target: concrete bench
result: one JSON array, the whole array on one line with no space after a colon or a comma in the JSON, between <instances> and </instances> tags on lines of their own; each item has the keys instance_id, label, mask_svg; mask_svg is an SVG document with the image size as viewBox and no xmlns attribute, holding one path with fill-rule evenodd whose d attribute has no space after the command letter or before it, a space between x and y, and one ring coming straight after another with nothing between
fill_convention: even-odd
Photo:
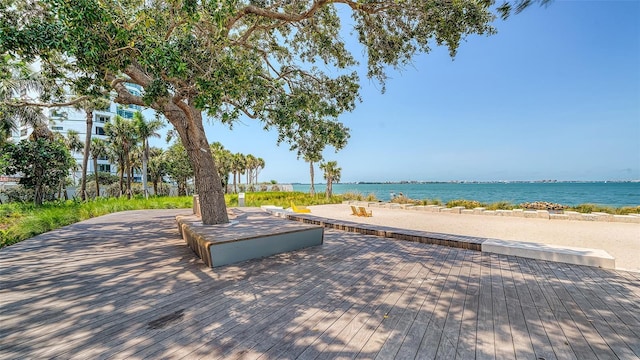
<instances>
[{"instance_id":1,"label":"concrete bench","mask_svg":"<svg viewBox=\"0 0 640 360\"><path fill-rule=\"evenodd\" d=\"M200 218L194 215L180 215L176 217L180 234L188 245L203 261L208 267L214 267L226 265L246 260L265 257L285 252L293 251L323 244L324 229L320 226L293 222L272 216L259 209L243 209L239 216L228 224L210 225L203 225Z\"/></svg>"},{"instance_id":2,"label":"concrete bench","mask_svg":"<svg viewBox=\"0 0 640 360\"><path fill-rule=\"evenodd\" d=\"M611 269L615 269L615 259L604 250L550 245L546 244L527 242L509 241L493 239L488 239L482 243L481 248L483 252L489 252L499 254L516 256L535 259L598 267Z\"/></svg>"}]
</instances>

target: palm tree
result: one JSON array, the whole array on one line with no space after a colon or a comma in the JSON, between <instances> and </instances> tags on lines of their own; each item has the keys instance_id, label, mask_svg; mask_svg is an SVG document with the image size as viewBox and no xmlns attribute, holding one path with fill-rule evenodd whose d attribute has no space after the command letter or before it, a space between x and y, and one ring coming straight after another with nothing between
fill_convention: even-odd
<instances>
[{"instance_id":1,"label":"palm tree","mask_svg":"<svg viewBox=\"0 0 640 360\"><path fill-rule=\"evenodd\" d=\"M158 184L162 181L162 177L167 174L167 163L164 155L164 151L160 148L152 147L149 152L150 156L149 158L148 169L149 174L153 183L154 194L158 196Z\"/></svg>"},{"instance_id":2,"label":"palm tree","mask_svg":"<svg viewBox=\"0 0 640 360\"><path fill-rule=\"evenodd\" d=\"M74 153L81 152L83 148L83 144L79 137L79 133L74 130L69 130L65 136L60 133L54 133L49 130L44 130L42 126L40 125L33 129L32 136L35 139L52 136L52 139L59 141L68 149L72 157ZM58 198L61 199L64 191L65 200L68 196L65 187L66 177L65 179L61 179L58 185ZM79 166L74 157L71 169L73 180L73 185L75 185L76 179L75 174L79 170Z\"/></svg>"},{"instance_id":3,"label":"palm tree","mask_svg":"<svg viewBox=\"0 0 640 360\"><path fill-rule=\"evenodd\" d=\"M255 183L258 184L258 177L259 171L265 167L265 163L264 159L260 158L257 158L257 160L255 170Z\"/></svg>"},{"instance_id":4,"label":"palm tree","mask_svg":"<svg viewBox=\"0 0 640 360\"><path fill-rule=\"evenodd\" d=\"M127 193L127 197L131 199L131 176L127 177L126 191L124 188L124 174L131 168L130 163L130 153L137 140L134 127L131 121L129 121L117 115L114 120L114 121L105 125L105 132L109 138L110 150L118 164L118 170L120 177L120 196L125 193Z\"/></svg>"},{"instance_id":5,"label":"palm tree","mask_svg":"<svg viewBox=\"0 0 640 360\"><path fill-rule=\"evenodd\" d=\"M337 167L337 161L331 161L320 164L320 168L324 171L324 179L327 180L326 196L328 200L332 195L332 186L333 182L339 183L341 174L341 168Z\"/></svg>"},{"instance_id":6,"label":"palm tree","mask_svg":"<svg viewBox=\"0 0 640 360\"><path fill-rule=\"evenodd\" d=\"M210 145L211 152L214 158L215 163L218 170L218 174L221 180L222 186L226 194L227 191L227 186L229 179L229 173L231 172L232 154L229 150L225 149L223 145L219 142L215 142Z\"/></svg>"},{"instance_id":7,"label":"palm tree","mask_svg":"<svg viewBox=\"0 0 640 360\"><path fill-rule=\"evenodd\" d=\"M98 159L102 157L107 157L107 142L102 139L96 138L91 139L90 151L93 159L95 179L96 183L96 196L100 196L99 180L98 163Z\"/></svg>"},{"instance_id":8,"label":"palm tree","mask_svg":"<svg viewBox=\"0 0 640 360\"><path fill-rule=\"evenodd\" d=\"M79 133L74 130L68 130L66 136L62 136L62 141L69 150L72 156L75 153L82 153L84 146L83 142L80 140ZM73 171L73 182L75 187L75 173L78 167L76 161L76 165Z\"/></svg>"},{"instance_id":9,"label":"palm tree","mask_svg":"<svg viewBox=\"0 0 640 360\"><path fill-rule=\"evenodd\" d=\"M243 170L245 167L245 159L244 155L240 153L237 153L233 155L233 156L231 164L231 171L233 174L233 179L234 193L237 193L237 187L236 176L238 179L240 182L240 178L239 174L243 172Z\"/></svg>"},{"instance_id":10,"label":"palm tree","mask_svg":"<svg viewBox=\"0 0 640 360\"><path fill-rule=\"evenodd\" d=\"M253 179L253 170L256 164L257 160L257 158L251 154L250 154L246 156L245 166L247 177L247 186L251 186Z\"/></svg>"},{"instance_id":11,"label":"palm tree","mask_svg":"<svg viewBox=\"0 0 640 360\"><path fill-rule=\"evenodd\" d=\"M136 143L130 151L129 154L129 164L128 175L132 180L135 179L135 173L142 171L142 159L144 155L144 150L141 144Z\"/></svg>"},{"instance_id":12,"label":"palm tree","mask_svg":"<svg viewBox=\"0 0 640 360\"><path fill-rule=\"evenodd\" d=\"M90 98L74 105L74 109L83 111L85 112L86 130L83 155L81 187L80 191L82 200L86 200L86 181L89 155L91 151L90 149L92 141L93 119L94 111L106 108L110 105L109 100L105 98ZM96 183L98 179L96 174Z\"/></svg>"},{"instance_id":13,"label":"palm tree","mask_svg":"<svg viewBox=\"0 0 640 360\"><path fill-rule=\"evenodd\" d=\"M156 132L166 125L159 119L155 119L147 122L139 111L134 114L133 120L139 140L142 142L143 151L142 158L142 179L144 196L148 199L147 171L149 156L149 144L148 139L152 137L160 138L160 134Z\"/></svg>"},{"instance_id":14,"label":"palm tree","mask_svg":"<svg viewBox=\"0 0 640 360\"><path fill-rule=\"evenodd\" d=\"M21 62L9 62L7 68L9 76L0 77L0 145L4 144L14 131L22 124L29 125L35 129L38 125L46 123L46 117L43 113L40 108L27 106L13 106L12 103L19 99L26 100L27 94L31 92L41 92L43 88L43 82L38 73L33 71L25 64Z\"/></svg>"}]
</instances>

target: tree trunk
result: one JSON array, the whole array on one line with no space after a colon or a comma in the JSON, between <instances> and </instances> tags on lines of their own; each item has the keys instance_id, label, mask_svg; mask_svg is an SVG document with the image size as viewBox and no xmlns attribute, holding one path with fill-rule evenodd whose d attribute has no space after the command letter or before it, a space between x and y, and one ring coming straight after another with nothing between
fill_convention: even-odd
<instances>
[{"instance_id":1,"label":"tree trunk","mask_svg":"<svg viewBox=\"0 0 640 360\"><path fill-rule=\"evenodd\" d=\"M329 199L331 198L332 194L332 179L330 176L327 180L326 198Z\"/></svg>"},{"instance_id":2,"label":"tree trunk","mask_svg":"<svg viewBox=\"0 0 640 360\"><path fill-rule=\"evenodd\" d=\"M34 194L34 204L37 206L42 205L43 201L43 186L42 182L43 172L39 167L36 171L35 189Z\"/></svg>"},{"instance_id":3,"label":"tree trunk","mask_svg":"<svg viewBox=\"0 0 640 360\"><path fill-rule=\"evenodd\" d=\"M147 171L147 166L149 155L149 147L148 140L144 138L144 145L142 163L142 177L143 189L144 197L148 199Z\"/></svg>"},{"instance_id":4,"label":"tree trunk","mask_svg":"<svg viewBox=\"0 0 640 360\"><path fill-rule=\"evenodd\" d=\"M123 195L124 179L125 166L123 161L122 160L119 164L120 167L119 172L120 177L119 180L119 188L120 192L119 197L120 197Z\"/></svg>"},{"instance_id":5,"label":"tree trunk","mask_svg":"<svg viewBox=\"0 0 640 360\"><path fill-rule=\"evenodd\" d=\"M131 180L133 172L133 167L132 169L129 155L127 155L126 161L127 177L126 190L128 199L131 199ZM129 154L129 151L126 153Z\"/></svg>"},{"instance_id":6,"label":"tree trunk","mask_svg":"<svg viewBox=\"0 0 640 360\"><path fill-rule=\"evenodd\" d=\"M232 192L237 193L237 184L236 180L237 176L237 172L235 171L233 171L233 183L234 191Z\"/></svg>"},{"instance_id":7,"label":"tree trunk","mask_svg":"<svg viewBox=\"0 0 640 360\"><path fill-rule=\"evenodd\" d=\"M96 198L100 196L99 177L98 170L98 166L97 157L95 157L93 158L94 170L96 186Z\"/></svg>"},{"instance_id":8,"label":"tree trunk","mask_svg":"<svg viewBox=\"0 0 640 360\"><path fill-rule=\"evenodd\" d=\"M310 161L310 178L311 182L310 191L310 195L313 196L315 195L314 180L314 168L313 163L314 162Z\"/></svg>"},{"instance_id":9,"label":"tree trunk","mask_svg":"<svg viewBox=\"0 0 640 360\"><path fill-rule=\"evenodd\" d=\"M93 119L93 111L86 111L86 132L84 148L82 168L82 172L81 187L80 191L81 195L81 200L86 200L86 193L87 171L88 161L90 150L90 146L92 133Z\"/></svg>"},{"instance_id":10,"label":"tree trunk","mask_svg":"<svg viewBox=\"0 0 640 360\"><path fill-rule=\"evenodd\" d=\"M164 112L167 119L174 125L189 156L194 172L194 179L197 193L200 201L202 221L204 225L229 223L223 190L217 168L208 143L202 122L202 115L199 110L183 102L178 105L174 103L167 105Z\"/></svg>"}]
</instances>

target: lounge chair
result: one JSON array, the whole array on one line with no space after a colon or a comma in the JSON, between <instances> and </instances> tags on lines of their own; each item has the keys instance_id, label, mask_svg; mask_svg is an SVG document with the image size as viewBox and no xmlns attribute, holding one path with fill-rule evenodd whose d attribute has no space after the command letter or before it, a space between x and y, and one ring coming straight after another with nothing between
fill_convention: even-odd
<instances>
[{"instance_id":1,"label":"lounge chair","mask_svg":"<svg viewBox=\"0 0 640 360\"><path fill-rule=\"evenodd\" d=\"M311 210L303 206L298 207L292 202L291 201L291 206L293 211L297 213L311 213Z\"/></svg>"},{"instance_id":2,"label":"lounge chair","mask_svg":"<svg viewBox=\"0 0 640 360\"><path fill-rule=\"evenodd\" d=\"M372 217L372 211L368 211L363 207L358 207L359 212L359 216L370 217Z\"/></svg>"},{"instance_id":3,"label":"lounge chair","mask_svg":"<svg viewBox=\"0 0 640 360\"><path fill-rule=\"evenodd\" d=\"M352 215L359 216L360 216L360 215L356 207L352 205L351 204Z\"/></svg>"}]
</instances>

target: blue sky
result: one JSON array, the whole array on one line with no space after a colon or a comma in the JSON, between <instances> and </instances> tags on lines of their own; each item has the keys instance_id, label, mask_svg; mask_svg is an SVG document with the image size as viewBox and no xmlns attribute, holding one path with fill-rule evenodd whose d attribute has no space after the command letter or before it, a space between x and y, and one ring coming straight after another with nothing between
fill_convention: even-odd
<instances>
[{"instance_id":1,"label":"blue sky","mask_svg":"<svg viewBox=\"0 0 640 360\"><path fill-rule=\"evenodd\" d=\"M619 180L640 179L640 1L555 1L545 8L535 5L505 21L496 21L498 34L489 37L471 36L461 45L453 61L445 48L433 48L431 53L417 56L412 67L390 72L386 93L381 95L379 85L365 77L364 68L360 68L362 101L353 112L343 114L339 119L351 129L351 137L346 148L337 153L328 148L324 154L325 160L335 160L342 169L342 182L368 181L531 180L549 179L566 180ZM258 121L245 119L231 130L219 123L209 122L206 126L209 142L219 141L229 150L262 157L267 165L260 175L259 181L309 182L309 166L285 145L276 146L277 133L264 131ZM315 182L323 182L321 172L317 168ZM354 54L360 54L362 50L354 46Z\"/></svg>"}]
</instances>

